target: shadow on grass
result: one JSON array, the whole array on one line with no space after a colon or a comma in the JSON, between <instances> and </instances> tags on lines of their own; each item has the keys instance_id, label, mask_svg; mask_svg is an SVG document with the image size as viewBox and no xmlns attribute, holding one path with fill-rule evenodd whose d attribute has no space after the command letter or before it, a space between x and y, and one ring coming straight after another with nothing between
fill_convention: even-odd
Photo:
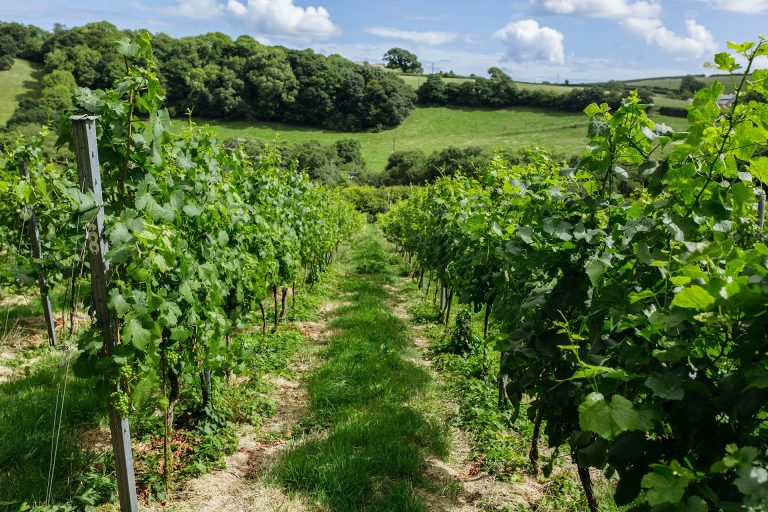
<instances>
[{"instance_id":1,"label":"shadow on grass","mask_svg":"<svg viewBox=\"0 0 768 512\"><path fill-rule=\"evenodd\" d=\"M34 372L29 375L0 385L0 510L17 510L20 503L40 503L45 501L51 450L52 425L58 385L63 380L63 369L57 366L61 359L58 355L38 364ZM97 397L89 382L75 377L70 370L63 412L54 479L53 496L57 502L70 500L76 488L78 475L94 461L96 454L80 448L78 436L84 429L97 425L106 415L106 401Z\"/></svg>"},{"instance_id":2,"label":"shadow on grass","mask_svg":"<svg viewBox=\"0 0 768 512\"><path fill-rule=\"evenodd\" d=\"M309 423L328 425L327 431L311 438L287 452L273 470L272 476L289 490L308 493L334 511L418 511L427 510L420 491L430 491L430 482L423 477L427 455L446 456L449 444L439 425L429 421L407 403L418 396L430 383L429 374L421 367L403 359L401 352L408 342L406 325L387 309L386 302L389 297L384 285L393 280L393 269L388 265L377 274L357 271L340 284L341 292L347 292L349 304L338 309L331 327L336 331L324 353L324 364L310 377L309 390L311 409ZM371 228L358 242L352 253L351 267L365 259L371 251L380 251L382 242Z\"/></svg>"}]
</instances>

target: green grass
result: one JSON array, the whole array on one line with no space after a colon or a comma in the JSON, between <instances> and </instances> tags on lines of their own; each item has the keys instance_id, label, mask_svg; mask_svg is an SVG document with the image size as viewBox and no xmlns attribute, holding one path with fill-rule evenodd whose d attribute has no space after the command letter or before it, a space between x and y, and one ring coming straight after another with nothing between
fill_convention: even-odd
<instances>
[{"instance_id":1,"label":"green grass","mask_svg":"<svg viewBox=\"0 0 768 512\"><path fill-rule=\"evenodd\" d=\"M14 64L9 70L4 71L0 71L0 125L5 124L9 120L20 100L28 95L35 97L39 94L39 65L20 59L15 59Z\"/></svg>"},{"instance_id":2,"label":"green grass","mask_svg":"<svg viewBox=\"0 0 768 512\"><path fill-rule=\"evenodd\" d=\"M32 372L23 378L0 384L0 475L0 510L16 510L21 502L38 503L45 501L51 446L52 423L58 385L64 382L64 370L58 366L62 356L57 354L38 364ZM76 495L85 472L96 460L96 454L78 447L79 435L83 430L94 426L103 421L106 415L106 400L96 396L92 382L74 377L71 368L68 376L53 488L54 502L68 501Z\"/></svg>"},{"instance_id":3,"label":"green grass","mask_svg":"<svg viewBox=\"0 0 768 512\"><path fill-rule=\"evenodd\" d=\"M652 87L677 91L679 89L683 76L675 77L653 78L625 81L629 86L646 87ZM696 79L703 82L708 86L715 81L720 81L725 87L727 93L732 93L735 89L729 76L711 76L707 77L696 77ZM734 78L737 86L740 79L742 75L736 75Z\"/></svg>"},{"instance_id":4,"label":"green grass","mask_svg":"<svg viewBox=\"0 0 768 512\"><path fill-rule=\"evenodd\" d=\"M415 89L417 89L427 80L428 76L426 75L397 75L402 79L409 85ZM456 83L460 84L466 82L473 81L473 78L458 78L442 77L444 82L448 84L451 83Z\"/></svg>"},{"instance_id":5,"label":"green grass","mask_svg":"<svg viewBox=\"0 0 768 512\"><path fill-rule=\"evenodd\" d=\"M525 82L515 82L520 89L527 90L539 90L547 92L552 92L560 94L566 94L575 89L581 89L582 87L577 86L539 83Z\"/></svg>"},{"instance_id":6,"label":"green grass","mask_svg":"<svg viewBox=\"0 0 768 512\"><path fill-rule=\"evenodd\" d=\"M334 333L322 355L324 362L309 379L310 414L306 421L308 427L324 426L327 431L312 436L286 453L272 472L272 477L289 490L308 494L334 511L427 511L427 505L422 495L434 485L423 476L428 454L446 456L447 441L439 425L427 419L408 402L422 399L431 384L428 371L402 357L408 345L408 326L386 307L389 296L385 286L394 282L394 271L379 234L370 226L355 243L348 264L348 276L339 285L349 302L337 310L335 319L330 325ZM376 272L371 270L373 260L379 261Z\"/></svg>"},{"instance_id":7,"label":"green grass","mask_svg":"<svg viewBox=\"0 0 768 512\"><path fill-rule=\"evenodd\" d=\"M530 108L484 109L432 107L416 109L398 128L376 133L358 133L338 132L278 123L252 123L236 121L209 121L221 138L237 137L267 140L275 140L299 143L316 140L327 145L343 138L355 139L361 143L363 155L371 172L376 173L383 170L390 154L395 150L421 150L428 153L452 146L463 147L474 145L490 149L505 148L516 150L536 145L567 155L581 154L585 146L588 122L586 116L580 113L566 113ZM654 118L677 129L682 129L687 126L687 120L656 115Z\"/></svg>"},{"instance_id":8,"label":"green grass","mask_svg":"<svg viewBox=\"0 0 768 512\"><path fill-rule=\"evenodd\" d=\"M653 103L658 107L669 107L684 108L690 104L687 100L672 98L666 96L658 95L653 95Z\"/></svg>"}]
</instances>

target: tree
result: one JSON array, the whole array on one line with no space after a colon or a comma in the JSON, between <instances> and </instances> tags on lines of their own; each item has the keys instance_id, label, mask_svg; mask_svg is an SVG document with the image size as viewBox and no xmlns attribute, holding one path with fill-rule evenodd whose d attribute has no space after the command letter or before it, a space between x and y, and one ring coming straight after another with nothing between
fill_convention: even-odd
<instances>
[{"instance_id":1,"label":"tree","mask_svg":"<svg viewBox=\"0 0 768 512\"><path fill-rule=\"evenodd\" d=\"M404 49L395 47L391 49L384 55L383 60L387 63L387 67L393 69L400 69L405 73L423 73L423 68L416 55Z\"/></svg>"},{"instance_id":2,"label":"tree","mask_svg":"<svg viewBox=\"0 0 768 512\"><path fill-rule=\"evenodd\" d=\"M704 88L706 84L692 75L687 75L681 79L681 82L678 91L681 97L691 97L700 89Z\"/></svg>"},{"instance_id":3,"label":"tree","mask_svg":"<svg viewBox=\"0 0 768 512\"><path fill-rule=\"evenodd\" d=\"M381 179L381 185L396 185L423 184L427 180L426 157L422 151L416 150L412 151L396 151L389 156L387 165Z\"/></svg>"},{"instance_id":4,"label":"tree","mask_svg":"<svg viewBox=\"0 0 768 512\"><path fill-rule=\"evenodd\" d=\"M497 67L491 67L488 71L490 78L488 81L488 97L484 103L489 105L498 107L505 106L512 104L516 96L517 88L512 78Z\"/></svg>"},{"instance_id":5,"label":"tree","mask_svg":"<svg viewBox=\"0 0 768 512\"><path fill-rule=\"evenodd\" d=\"M419 103L425 105L441 105L447 103L446 84L440 75L435 74L429 76L425 82L420 86L417 92Z\"/></svg>"}]
</instances>

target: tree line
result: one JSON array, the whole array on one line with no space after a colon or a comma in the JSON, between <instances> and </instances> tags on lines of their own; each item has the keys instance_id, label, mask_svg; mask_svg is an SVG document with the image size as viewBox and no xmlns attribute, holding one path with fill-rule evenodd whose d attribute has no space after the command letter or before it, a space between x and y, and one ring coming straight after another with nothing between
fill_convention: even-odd
<instances>
[{"instance_id":1,"label":"tree line","mask_svg":"<svg viewBox=\"0 0 768 512\"><path fill-rule=\"evenodd\" d=\"M416 96L412 89L396 76L377 67L356 64L338 55L324 56L309 50L296 50L262 45L250 36L241 36L234 40L225 34L215 33L179 38L160 33L153 35L153 51L161 70L160 79L167 92L166 102L171 115L193 114L204 118L262 120L294 123L348 131L378 130L396 126L405 119L415 105ZM124 74L130 59L119 54L116 42L122 38L135 36L135 31L121 30L105 21L69 28L56 24L52 33L34 26L0 22L0 69L8 69L17 57L42 64L43 79L49 82L40 101L29 100L20 104L20 111L11 124L26 122L45 122L69 100L74 84L92 89L106 88ZM69 95L58 95L59 90L67 90Z\"/></svg>"},{"instance_id":2,"label":"tree line","mask_svg":"<svg viewBox=\"0 0 768 512\"><path fill-rule=\"evenodd\" d=\"M484 107L493 108L517 106L544 108L570 112L579 112L592 103L607 103L613 108L619 108L622 98L627 92L624 87L601 87L595 86L575 88L566 93L561 93L539 89L523 89L518 87L511 77L495 66L488 70L489 78L477 77L461 82L447 82L438 74L430 75L417 91L419 105L432 106ZM652 103L650 91L643 89L638 92L643 103Z\"/></svg>"}]
</instances>

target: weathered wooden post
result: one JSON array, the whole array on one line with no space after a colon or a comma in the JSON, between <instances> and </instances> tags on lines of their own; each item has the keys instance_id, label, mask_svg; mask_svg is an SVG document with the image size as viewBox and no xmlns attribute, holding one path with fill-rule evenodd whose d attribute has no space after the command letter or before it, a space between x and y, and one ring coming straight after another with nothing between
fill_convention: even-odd
<instances>
[{"instance_id":1,"label":"weathered wooden post","mask_svg":"<svg viewBox=\"0 0 768 512\"><path fill-rule=\"evenodd\" d=\"M49 340L51 346L56 346L56 336L54 318L45 277L45 273L42 269L38 275L38 281ZM38 223L35 208L31 205L27 205L27 213L29 217L29 232L32 257L39 261L42 257ZM18 164L21 178L29 181L30 177L29 166L27 162L19 161Z\"/></svg>"},{"instance_id":2,"label":"weathered wooden post","mask_svg":"<svg viewBox=\"0 0 768 512\"><path fill-rule=\"evenodd\" d=\"M74 116L70 118L72 126L81 192L89 191L93 192L98 210L96 216L88 227L87 236L88 255L91 271L92 298L97 322L102 332L105 354L111 354L115 344L115 327L109 306L107 284L109 265L105 258L108 249L107 242L103 239L104 221L104 211L97 145L95 116ZM122 512L138 512L138 507L128 419L124 417L110 405L109 410L110 426L113 449L116 463L120 508Z\"/></svg>"}]
</instances>

